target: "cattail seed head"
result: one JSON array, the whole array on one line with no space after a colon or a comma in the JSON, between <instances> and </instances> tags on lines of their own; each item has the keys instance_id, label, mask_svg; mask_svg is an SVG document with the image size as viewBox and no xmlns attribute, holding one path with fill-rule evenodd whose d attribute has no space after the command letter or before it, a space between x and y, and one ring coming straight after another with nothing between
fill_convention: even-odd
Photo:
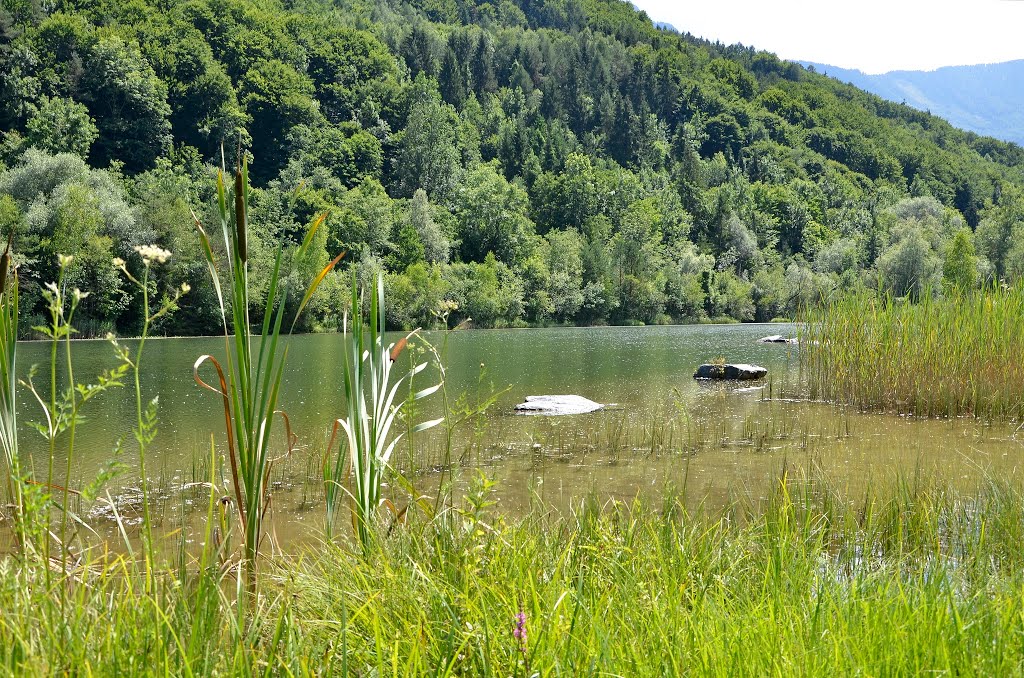
<instances>
[{"instance_id":1,"label":"cattail seed head","mask_svg":"<svg viewBox=\"0 0 1024 678\"><path fill-rule=\"evenodd\" d=\"M11 264L11 254L10 252L13 239L13 233L11 233L5 250L2 256L0 256L0 296L6 291L7 282Z\"/></svg>"},{"instance_id":2,"label":"cattail seed head","mask_svg":"<svg viewBox=\"0 0 1024 678\"><path fill-rule=\"evenodd\" d=\"M6 291L7 280L10 266L10 252L6 250L0 259L0 296Z\"/></svg>"},{"instance_id":3,"label":"cattail seed head","mask_svg":"<svg viewBox=\"0 0 1024 678\"><path fill-rule=\"evenodd\" d=\"M245 207L244 188L243 176L241 170L237 170L235 177L235 208L236 230L236 241L239 257L242 263L247 262L247 231Z\"/></svg>"}]
</instances>

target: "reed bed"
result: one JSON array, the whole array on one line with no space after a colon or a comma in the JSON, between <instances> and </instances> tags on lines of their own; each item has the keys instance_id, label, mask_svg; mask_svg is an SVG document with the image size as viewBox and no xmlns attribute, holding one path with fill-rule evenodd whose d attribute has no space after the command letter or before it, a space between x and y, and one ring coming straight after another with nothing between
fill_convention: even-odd
<instances>
[{"instance_id":1,"label":"reed bed","mask_svg":"<svg viewBox=\"0 0 1024 678\"><path fill-rule=\"evenodd\" d=\"M892 297L860 293L833 299L809 317L801 338L801 372L811 398L852 404L866 410L880 410L926 417L972 416L989 419L1021 419L1024 410L1024 285L997 287L942 300L928 295L914 305Z\"/></svg>"},{"instance_id":2,"label":"reed bed","mask_svg":"<svg viewBox=\"0 0 1024 678\"><path fill-rule=\"evenodd\" d=\"M511 522L494 513L487 496L494 489L482 478L446 519L416 519L381 543L371 559L349 545L324 544L287 555L266 555L261 590L245 617L238 616L238 580L203 560L159 573L147 588L143 573L120 558L97 553L57 584L68 588L67 605L44 586L39 564L0 560L0 672L15 675L412 675L850 675L904 675L936 672L957 675L1012 675L1024 669L1024 647L1017 641L1024 629L1024 495L1019 487L994 484L978 495L962 496L920 479L903 478L852 504L831 494L822 479L781 477L757 511L738 505L721 515L692 514L671 493L660 505L579 503L571 514L554 514L542 508Z\"/></svg>"}]
</instances>

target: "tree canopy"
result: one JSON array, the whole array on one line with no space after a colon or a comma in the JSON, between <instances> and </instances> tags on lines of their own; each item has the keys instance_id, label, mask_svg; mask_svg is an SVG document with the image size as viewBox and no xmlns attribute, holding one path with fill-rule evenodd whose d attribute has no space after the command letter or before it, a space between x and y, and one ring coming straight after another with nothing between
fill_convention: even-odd
<instances>
[{"instance_id":1,"label":"tree canopy","mask_svg":"<svg viewBox=\"0 0 1024 678\"><path fill-rule=\"evenodd\" d=\"M56 253L76 253L81 283L101 286L80 313L89 332L132 331L139 323L137 299L108 276L103 259L118 255L130 261L132 245L151 242L173 250L173 272L194 290L165 332L209 332L208 287L192 232L192 215L213 215L212 168L251 158L254 277L269 269L275 243L293 241L318 214L328 212L321 258L346 250L347 257L310 307L306 329L338 327L350 274L386 271L394 324L414 327L471 318L482 326L560 323L649 323L786 318L826 295L859 287L914 298L1024 277L1024 148L959 130L939 118L874 96L756 49L712 43L655 27L646 15L622 0L192 0L181 2L91 0L3 5L0 23L0 229L16 229L27 312L41 313L38 289L53 276Z\"/></svg>"}]
</instances>

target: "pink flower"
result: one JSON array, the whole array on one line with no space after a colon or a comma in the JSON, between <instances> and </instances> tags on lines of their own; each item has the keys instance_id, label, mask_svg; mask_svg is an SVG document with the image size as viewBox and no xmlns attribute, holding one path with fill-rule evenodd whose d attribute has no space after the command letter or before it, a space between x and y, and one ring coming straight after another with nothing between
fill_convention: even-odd
<instances>
[{"instance_id":1,"label":"pink flower","mask_svg":"<svg viewBox=\"0 0 1024 678\"><path fill-rule=\"evenodd\" d=\"M515 625L513 631L513 636L517 639L521 641L521 645L524 645L527 638L526 619L525 613L520 607L520 611L515 615L514 619Z\"/></svg>"}]
</instances>

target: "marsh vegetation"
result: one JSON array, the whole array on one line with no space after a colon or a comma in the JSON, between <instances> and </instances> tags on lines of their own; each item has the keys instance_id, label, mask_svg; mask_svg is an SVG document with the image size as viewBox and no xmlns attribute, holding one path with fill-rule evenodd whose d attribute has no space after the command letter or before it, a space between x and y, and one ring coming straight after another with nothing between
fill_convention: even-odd
<instances>
[{"instance_id":1,"label":"marsh vegetation","mask_svg":"<svg viewBox=\"0 0 1024 678\"><path fill-rule=\"evenodd\" d=\"M1021 420L1024 408L1024 289L1021 284L966 291L941 299L929 292L916 303L890 295L862 293L836 297L809 314L800 359L809 397L851 404L857 407L927 417L968 417Z\"/></svg>"}]
</instances>

